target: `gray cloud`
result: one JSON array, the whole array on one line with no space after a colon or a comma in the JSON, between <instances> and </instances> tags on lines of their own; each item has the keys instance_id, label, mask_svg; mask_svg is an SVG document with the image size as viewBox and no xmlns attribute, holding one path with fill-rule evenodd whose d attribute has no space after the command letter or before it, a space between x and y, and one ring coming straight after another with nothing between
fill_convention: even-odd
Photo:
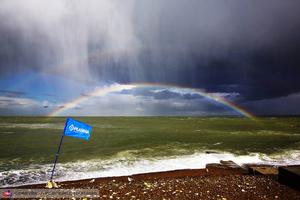
<instances>
[{"instance_id":1,"label":"gray cloud","mask_svg":"<svg viewBox=\"0 0 300 200\"><path fill-rule=\"evenodd\" d=\"M151 97L154 99L166 99L164 100L171 99L199 99L203 98L201 95L194 93L189 92L181 93L177 91L178 92L172 90L172 88L168 88L152 87L136 87L136 88L124 90L115 93L122 94L128 94L133 95L139 97Z\"/></svg>"},{"instance_id":2,"label":"gray cloud","mask_svg":"<svg viewBox=\"0 0 300 200\"><path fill-rule=\"evenodd\" d=\"M26 92L20 91L6 90L0 89L0 94L2 94L9 97L18 97L23 96L27 94Z\"/></svg>"},{"instance_id":3,"label":"gray cloud","mask_svg":"<svg viewBox=\"0 0 300 200\"><path fill-rule=\"evenodd\" d=\"M238 115L235 111L225 106L220 103L201 96L189 90L176 88L154 87L138 87L117 92L113 92L100 96L88 98L84 101L60 114L64 115L91 116L89 115L100 116L136 116L143 115L147 116L156 115L216 115ZM46 115L59 108L64 108L64 105L61 103L45 101L39 101L28 98L20 97L14 97L0 96L0 111L1 115ZM242 107L252 111L255 115L295 115L300 114L298 104L300 97L299 93L284 97L246 102L241 103ZM234 101L239 101L239 94L235 93L216 93L213 95L221 96Z\"/></svg>"},{"instance_id":4,"label":"gray cloud","mask_svg":"<svg viewBox=\"0 0 300 200\"><path fill-rule=\"evenodd\" d=\"M1 101L0 107L0 111L1 115L46 115L47 113L48 112L43 109L43 106L41 102L27 98L19 97L14 97L0 96L0 103Z\"/></svg>"},{"instance_id":5,"label":"gray cloud","mask_svg":"<svg viewBox=\"0 0 300 200\"><path fill-rule=\"evenodd\" d=\"M119 116L125 115L133 116L170 115L237 115L237 113L231 109L219 103L203 97L190 91L182 91L178 88L177 92L170 89L155 87L142 87L140 88L136 88L120 91L122 92L113 92L106 95L90 98L79 105L80 109L72 108L62 114L73 115L81 115L88 116L92 115L99 116L108 116L112 115ZM195 96L198 98L190 98L190 96Z\"/></svg>"},{"instance_id":6,"label":"gray cloud","mask_svg":"<svg viewBox=\"0 0 300 200\"><path fill-rule=\"evenodd\" d=\"M14 100L8 99L0 99L0 102L12 102Z\"/></svg>"},{"instance_id":7,"label":"gray cloud","mask_svg":"<svg viewBox=\"0 0 300 200\"><path fill-rule=\"evenodd\" d=\"M157 82L204 88L211 92L239 93L245 100L255 100L280 97L300 91L300 79L298 78L300 61L299 51L300 41L299 1L288 0L284 1L280 0L269 1L261 0L246 1L234 0L229 1L201 0L182 1L178 0L155 1L137 0L124 1L118 0L96 1L76 1L2 0L0 8L0 47L0 71L2 75L24 70L31 70L55 74L84 81L100 81L126 83L135 82Z\"/></svg>"}]
</instances>

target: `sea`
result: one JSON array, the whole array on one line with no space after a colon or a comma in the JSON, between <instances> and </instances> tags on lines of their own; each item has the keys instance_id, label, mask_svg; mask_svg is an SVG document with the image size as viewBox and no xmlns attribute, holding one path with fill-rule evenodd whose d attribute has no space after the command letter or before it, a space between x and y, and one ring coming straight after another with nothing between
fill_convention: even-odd
<instances>
[{"instance_id":1,"label":"sea","mask_svg":"<svg viewBox=\"0 0 300 200\"><path fill-rule=\"evenodd\" d=\"M194 117L179 116L175 117L74 117L74 119L87 123L93 127L89 141L65 136L63 140L54 176L54 181L61 181L137 174L142 173L183 169L194 169L203 168L209 163L217 163L221 160L231 160L240 165L247 164L293 165L300 164L300 117L258 117L254 119L239 117L220 116L214 117ZM30 184L44 183L49 180L59 142L64 128L66 117L0 117L0 187L6 187Z\"/></svg>"}]
</instances>

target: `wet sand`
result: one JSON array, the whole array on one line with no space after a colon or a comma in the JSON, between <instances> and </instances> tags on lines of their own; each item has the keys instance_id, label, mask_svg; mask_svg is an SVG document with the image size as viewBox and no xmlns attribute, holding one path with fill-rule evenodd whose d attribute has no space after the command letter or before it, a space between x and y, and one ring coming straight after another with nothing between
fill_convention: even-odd
<instances>
[{"instance_id":1,"label":"wet sand","mask_svg":"<svg viewBox=\"0 0 300 200\"><path fill-rule=\"evenodd\" d=\"M101 178L62 182L58 183L60 189L72 189L76 188L87 189L99 189L100 199L156 199L176 199L180 200L189 199L214 199L218 200L265 199L276 199L289 200L300 199L300 192L281 184L273 177L261 175L251 175L246 173L237 168L232 168L209 166L205 169L185 170L180 170L164 172L142 174L129 176ZM22 186L17 188L45 188L44 184L40 185L36 185Z\"/></svg>"}]
</instances>

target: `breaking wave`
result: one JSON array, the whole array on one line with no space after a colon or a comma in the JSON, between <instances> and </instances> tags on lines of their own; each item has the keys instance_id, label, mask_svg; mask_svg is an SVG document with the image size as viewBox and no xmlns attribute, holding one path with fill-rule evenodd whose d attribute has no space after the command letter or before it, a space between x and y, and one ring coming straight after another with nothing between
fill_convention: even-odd
<instances>
[{"instance_id":1,"label":"breaking wave","mask_svg":"<svg viewBox=\"0 0 300 200\"><path fill-rule=\"evenodd\" d=\"M75 162L63 163L58 163L55 176L55 180L60 181L84 179L100 177L105 177L129 175L143 173L174 170L183 169L194 169L205 168L206 164L211 163L219 163L220 160L231 160L240 165L253 163L258 164L283 165L300 164L300 151L296 150L291 151L287 151L281 154L274 155L270 155L254 153L247 155L235 155L231 153L223 152L218 152L206 153L200 152L189 155L176 156L147 159L138 159L130 154L133 153L129 151L119 152L114 158L103 160L97 159L85 161L80 160ZM12 170L0 172L0 187L5 187L29 184L44 183L49 179L52 167L52 164L48 164L44 165L31 165L21 170Z\"/></svg>"}]
</instances>

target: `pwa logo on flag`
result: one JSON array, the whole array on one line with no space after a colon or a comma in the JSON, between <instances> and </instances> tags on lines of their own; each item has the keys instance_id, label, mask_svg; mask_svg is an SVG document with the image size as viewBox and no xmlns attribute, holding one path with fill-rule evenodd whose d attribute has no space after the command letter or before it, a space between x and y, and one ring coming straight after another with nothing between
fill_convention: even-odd
<instances>
[{"instance_id":1,"label":"pwa logo on flag","mask_svg":"<svg viewBox=\"0 0 300 200\"><path fill-rule=\"evenodd\" d=\"M74 120L70 118L68 118L66 122L66 124L64 130L64 135L74 137L83 139L87 140L89 139L92 128L92 127L88 125L78 121Z\"/></svg>"}]
</instances>

